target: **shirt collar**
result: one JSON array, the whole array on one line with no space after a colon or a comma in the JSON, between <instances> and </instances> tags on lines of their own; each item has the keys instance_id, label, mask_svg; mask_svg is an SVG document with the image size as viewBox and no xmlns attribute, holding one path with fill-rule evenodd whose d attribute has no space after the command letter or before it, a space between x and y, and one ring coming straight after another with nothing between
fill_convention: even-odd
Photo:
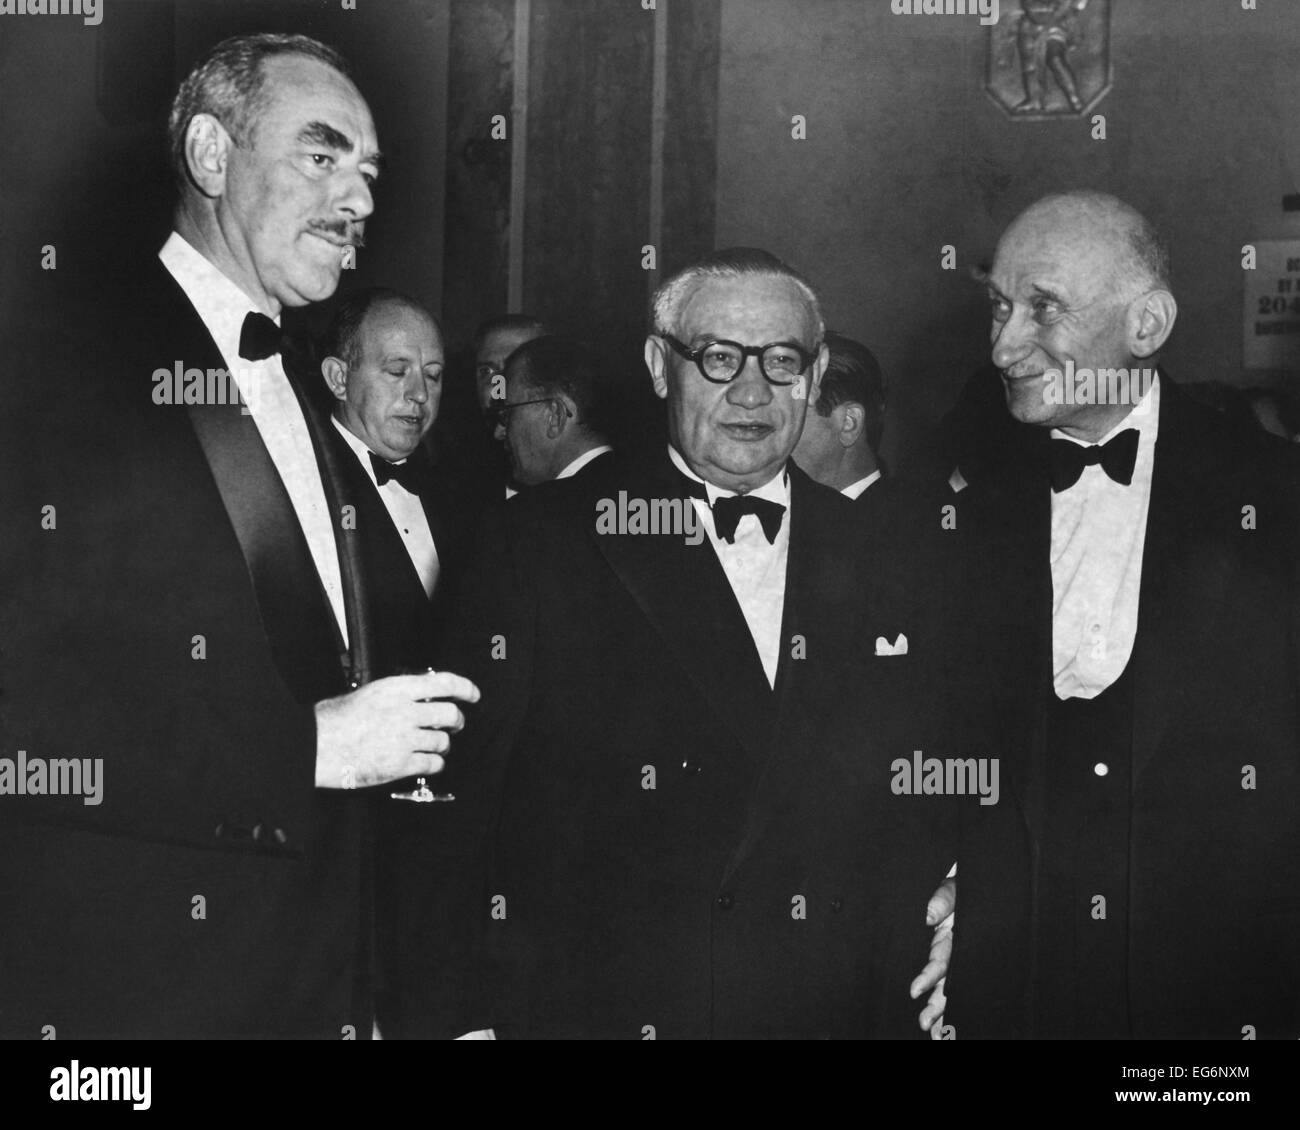
<instances>
[{"instance_id":1,"label":"shirt collar","mask_svg":"<svg viewBox=\"0 0 1300 1130\"><path fill-rule=\"evenodd\" d=\"M372 453L366 444L346 427L336 415L331 415L331 422L356 455L373 483L378 486L377 480L370 457ZM385 460L395 466L403 465L407 459L397 461Z\"/></svg>"},{"instance_id":2,"label":"shirt collar","mask_svg":"<svg viewBox=\"0 0 1300 1130\"><path fill-rule=\"evenodd\" d=\"M789 508L790 490L788 474L784 465L769 481L749 492L749 496L760 498L778 503ZM689 478L704 485L707 493L707 502L711 508L718 497L734 495L738 492L723 489L703 479L690 469L684 458L673 445L669 443L669 455L676 468Z\"/></svg>"},{"instance_id":3,"label":"shirt collar","mask_svg":"<svg viewBox=\"0 0 1300 1130\"><path fill-rule=\"evenodd\" d=\"M1133 428L1139 432L1139 449L1155 442L1157 438L1160 400L1160 388L1158 375L1153 375L1151 386L1129 413L1096 442L1098 446L1103 445L1126 429ZM1091 442L1073 437L1058 429L1051 429L1051 438L1068 440L1082 446L1092 446Z\"/></svg>"},{"instance_id":4,"label":"shirt collar","mask_svg":"<svg viewBox=\"0 0 1300 1130\"><path fill-rule=\"evenodd\" d=\"M240 359L239 344L244 319L248 313L257 311L257 306L236 284L178 233L173 231L159 252L160 260L184 290L230 367L248 366L254 363ZM278 326L281 320L277 317L272 319Z\"/></svg>"},{"instance_id":5,"label":"shirt collar","mask_svg":"<svg viewBox=\"0 0 1300 1130\"><path fill-rule=\"evenodd\" d=\"M882 477L882 472L878 469L868 475L841 489L841 493L852 500L857 500L871 485Z\"/></svg>"},{"instance_id":6,"label":"shirt collar","mask_svg":"<svg viewBox=\"0 0 1300 1130\"><path fill-rule=\"evenodd\" d=\"M555 478L564 479L574 476L584 467L602 454L613 450L611 445L605 444L590 449L580 455L568 464Z\"/></svg>"}]
</instances>

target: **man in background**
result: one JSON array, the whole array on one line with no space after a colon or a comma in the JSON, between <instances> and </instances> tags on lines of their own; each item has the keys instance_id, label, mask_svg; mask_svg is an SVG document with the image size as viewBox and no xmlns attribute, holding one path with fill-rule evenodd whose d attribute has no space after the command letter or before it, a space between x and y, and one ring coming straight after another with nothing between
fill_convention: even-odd
<instances>
[{"instance_id":1,"label":"man in background","mask_svg":"<svg viewBox=\"0 0 1300 1130\"><path fill-rule=\"evenodd\" d=\"M442 333L434 316L409 297L383 287L352 294L336 311L327 334L321 374L335 405L331 438L356 508L355 527L371 584L367 612L372 634L371 664L377 676L432 668L442 628L462 573L476 515L473 491L461 480L432 465L422 440L436 421L443 391L445 360ZM384 1038L444 1035L463 990L446 955L457 951L457 935L478 922L473 910L457 910L458 887L465 870L459 858L476 839L458 825L455 801L431 802L434 796L454 795L454 775L447 773L370 790L376 807L376 905L379 970L376 1012ZM437 911L427 929L411 915L426 899L411 902L407 892L428 883Z\"/></svg>"},{"instance_id":2,"label":"man in background","mask_svg":"<svg viewBox=\"0 0 1300 1130\"><path fill-rule=\"evenodd\" d=\"M607 438L610 395L609 378L595 354L580 342L556 336L543 336L524 343L511 354L505 366L505 398L492 404L496 438L503 443L510 461L513 482L524 487L580 474L613 449Z\"/></svg>"},{"instance_id":3,"label":"man in background","mask_svg":"<svg viewBox=\"0 0 1300 1130\"><path fill-rule=\"evenodd\" d=\"M526 342L547 335L550 331L542 320L531 315L521 313L498 316L483 323L476 332L474 344L475 364L475 391L480 412L489 417L491 407L505 398L505 363L512 353Z\"/></svg>"},{"instance_id":4,"label":"man in background","mask_svg":"<svg viewBox=\"0 0 1300 1130\"><path fill-rule=\"evenodd\" d=\"M856 501L883 477L878 455L883 432L885 406L884 383L879 363L867 347L852 339L830 331L825 335L830 357L817 399L807 417L792 458L814 479Z\"/></svg>"}]
</instances>

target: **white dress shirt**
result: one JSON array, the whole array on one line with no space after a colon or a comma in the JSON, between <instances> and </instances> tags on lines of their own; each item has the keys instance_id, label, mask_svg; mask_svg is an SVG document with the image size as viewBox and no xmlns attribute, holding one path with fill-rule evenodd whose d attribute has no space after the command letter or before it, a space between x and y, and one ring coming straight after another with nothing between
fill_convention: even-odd
<instances>
[{"instance_id":1,"label":"white dress shirt","mask_svg":"<svg viewBox=\"0 0 1300 1130\"><path fill-rule=\"evenodd\" d=\"M774 687L779 663L789 541L791 493L788 477L784 469L766 483L750 492L751 496L775 502L786 508L775 542L769 544L758 517L753 514L743 515L739 520L733 545L718 537L710 508L719 496L734 495L703 480L690 469L681 455L670 444L669 455L675 466L688 477L705 485L708 501L694 497L692 501L700 521L721 563L748 626L770 686Z\"/></svg>"},{"instance_id":2,"label":"white dress shirt","mask_svg":"<svg viewBox=\"0 0 1300 1130\"><path fill-rule=\"evenodd\" d=\"M1137 628L1143 556L1158 427L1160 392L1158 377L1134 410L1099 441L1103 444L1129 427L1138 430L1139 442L1133 478L1128 487L1114 482L1100 465L1086 466L1078 482L1051 498L1051 565L1053 588L1053 639L1054 685L1058 698L1094 698L1119 678L1131 657ZM1051 438L1087 444L1054 429Z\"/></svg>"},{"instance_id":3,"label":"white dress shirt","mask_svg":"<svg viewBox=\"0 0 1300 1130\"><path fill-rule=\"evenodd\" d=\"M370 457L371 451L364 442L344 426L337 417L331 417L332 423L355 454L370 481L374 484L400 536L427 595L432 596L439 575L440 565L436 548L421 499L391 478L379 486ZM407 460L395 461L395 467L404 464Z\"/></svg>"},{"instance_id":4,"label":"white dress shirt","mask_svg":"<svg viewBox=\"0 0 1300 1130\"><path fill-rule=\"evenodd\" d=\"M239 357L239 343L244 317L250 312L261 312L247 295L212 263L174 231L159 252L159 258L185 292L217 346L255 424L287 492L346 646L348 641L341 576L334 531L316 457L302 410L277 354L256 363Z\"/></svg>"},{"instance_id":5,"label":"white dress shirt","mask_svg":"<svg viewBox=\"0 0 1300 1130\"><path fill-rule=\"evenodd\" d=\"M867 476L841 489L841 493L851 500L856 500L874 483L882 477L882 472L878 469Z\"/></svg>"}]
</instances>

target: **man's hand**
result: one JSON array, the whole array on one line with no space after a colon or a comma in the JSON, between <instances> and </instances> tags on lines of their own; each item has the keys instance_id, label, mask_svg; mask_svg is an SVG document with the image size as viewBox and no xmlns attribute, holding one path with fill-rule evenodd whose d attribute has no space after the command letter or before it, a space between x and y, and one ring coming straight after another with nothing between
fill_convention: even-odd
<instances>
[{"instance_id":1,"label":"man's hand","mask_svg":"<svg viewBox=\"0 0 1300 1130\"><path fill-rule=\"evenodd\" d=\"M946 1004L945 979L951 956L953 930L955 922L956 880L950 877L944 880L933 894L927 906L926 923L935 927L928 963L910 985L910 997L915 1000L928 990L932 990L919 1018L920 1027L937 1040Z\"/></svg>"},{"instance_id":2,"label":"man's hand","mask_svg":"<svg viewBox=\"0 0 1300 1130\"><path fill-rule=\"evenodd\" d=\"M382 678L345 695L321 701L315 707L317 730L316 786L322 788L356 788L377 785L414 776L436 774L443 769L451 735L464 727L464 717L455 702L477 703L481 693L471 681L446 671Z\"/></svg>"}]
</instances>

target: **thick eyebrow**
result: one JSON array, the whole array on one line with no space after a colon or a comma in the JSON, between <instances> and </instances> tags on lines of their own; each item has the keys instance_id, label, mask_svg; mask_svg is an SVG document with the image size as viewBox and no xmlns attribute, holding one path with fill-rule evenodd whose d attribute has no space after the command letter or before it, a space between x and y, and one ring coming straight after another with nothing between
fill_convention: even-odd
<instances>
[{"instance_id":1,"label":"thick eyebrow","mask_svg":"<svg viewBox=\"0 0 1300 1130\"><path fill-rule=\"evenodd\" d=\"M297 140L304 144L319 144L344 153L351 153L354 147L352 140L347 136L327 123L320 121L313 121L302 127L297 136Z\"/></svg>"},{"instance_id":2,"label":"thick eyebrow","mask_svg":"<svg viewBox=\"0 0 1300 1130\"><path fill-rule=\"evenodd\" d=\"M351 153L355 147L352 139L326 122L317 120L308 123L298 132L297 139L300 144L311 145L323 145L338 152ZM363 157L361 162L373 164L381 172L385 162L382 154L376 151Z\"/></svg>"}]
</instances>

